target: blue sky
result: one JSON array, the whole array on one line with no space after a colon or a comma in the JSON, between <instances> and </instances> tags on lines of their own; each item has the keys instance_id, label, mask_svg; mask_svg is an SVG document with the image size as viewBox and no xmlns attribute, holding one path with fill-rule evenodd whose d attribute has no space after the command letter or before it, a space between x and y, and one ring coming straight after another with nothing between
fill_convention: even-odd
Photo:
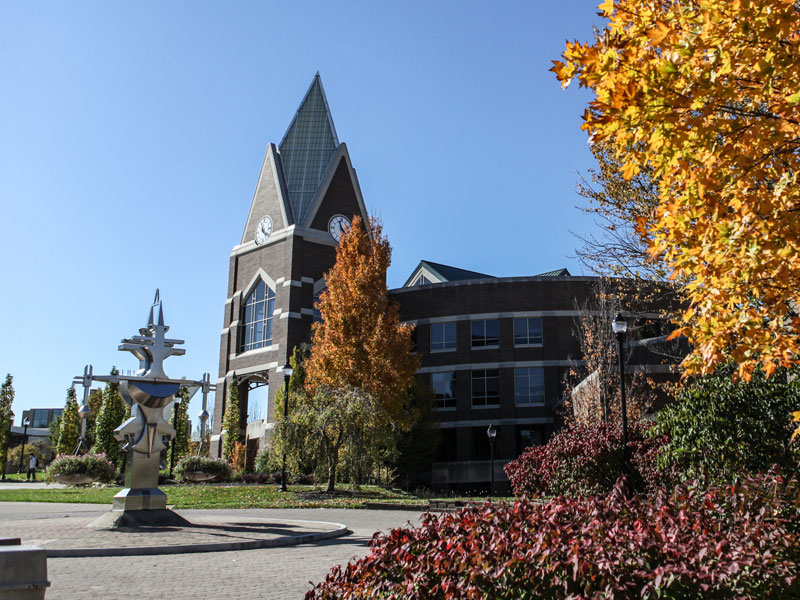
<instances>
[{"instance_id":1,"label":"blue sky","mask_svg":"<svg viewBox=\"0 0 800 600\"><path fill-rule=\"evenodd\" d=\"M389 287L401 286L421 258L500 276L528 275L561 267L582 273L572 255L576 242L570 231L589 231L593 224L573 207L583 202L574 192L578 172L586 173L593 163L579 119L590 96L582 89L561 90L549 69L568 39L589 39L598 0L486 2L412 2L7 2L0 4L0 251L2 265L0 372L14 374L16 424L24 408L63 406L67 386L88 362L99 372L137 367L133 356L117 352L118 341L143 326L156 288L160 288L170 336L186 340L186 356L170 358L164 365L169 376L199 378L207 370L216 379L230 249L239 242L267 143L279 142L316 71L320 71L340 141L347 142L369 211L381 218L394 249ZM189 414L200 410L196 397Z\"/></svg>"}]
</instances>

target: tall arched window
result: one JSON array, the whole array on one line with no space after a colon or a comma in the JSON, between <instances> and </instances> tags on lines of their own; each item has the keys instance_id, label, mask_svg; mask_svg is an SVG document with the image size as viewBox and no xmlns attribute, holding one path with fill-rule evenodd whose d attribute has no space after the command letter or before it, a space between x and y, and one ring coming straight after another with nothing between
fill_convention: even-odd
<instances>
[{"instance_id":1,"label":"tall arched window","mask_svg":"<svg viewBox=\"0 0 800 600\"><path fill-rule=\"evenodd\" d=\"M242 339L241 350L243 352L271 345L272 339L273 316L275 301L275 292L260 279L255 287L245 300L243 325L244 331Z\"/></svg>"}]
</instances>

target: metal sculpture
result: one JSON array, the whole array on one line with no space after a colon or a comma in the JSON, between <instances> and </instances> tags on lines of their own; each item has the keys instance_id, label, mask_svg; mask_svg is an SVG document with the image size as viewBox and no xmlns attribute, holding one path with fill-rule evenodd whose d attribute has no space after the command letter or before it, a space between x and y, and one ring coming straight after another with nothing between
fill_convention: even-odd
<instances>
[{"instance_id":1,"label":"metal sculpture","mask_svg":"<svg viewBox=\"0 0 800 600\"><path fill-rule=\"evenodd\" d=\"M85 385L85 397L93 381L118 382L121 397L131 408L131 416L114 431L114 436L121 443L126 455L125 472L125 488L114 497L112 511L132 518L122 521L119 514L103 521L107 526L128 526L138 524L160 524L182 518L166 510L167 495L158 488L159 466L161 451L167 448L170 441L175 435L175 430L164 417L165 410L176 401L174 396L182 386L203 390L205 396L216 388L210 382L210 376L205 373L201 381L168 378L162 364L167 357L185 355L185 349L178 348L184 341L165 337L169 327L165 325L162 305L158 289L149 313L147 326L138 330L140 334L122 340L118 350L131 352L139 361L139 368L134 375L93 376L89 365L83 376L74 380Z\"/></svg>"}]
</instances>

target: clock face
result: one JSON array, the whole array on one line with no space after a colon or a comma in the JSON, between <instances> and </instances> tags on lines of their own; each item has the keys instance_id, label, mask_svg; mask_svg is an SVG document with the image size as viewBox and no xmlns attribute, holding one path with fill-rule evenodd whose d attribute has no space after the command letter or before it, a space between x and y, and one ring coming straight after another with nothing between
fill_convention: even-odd
<instances>
[{"instance_id":1,"label":"clock face","mask_svg":"<svg viewBox=\"0 0 800 600\"><path fill-rule=\"evenodd\" d=\"M339 242L345 231L350 227L351 223L349 219L342 215L335 215L329 220L328 229L330 234L336 242Z\"/></svg>"},{"instance_id":2,"label":"clock face","mask_svg":"<svg viewBox=\"0 0 800 600\"><path fill-rule=\"evenodd\" d=\"M265 244L272 232L272 227L273 227L271 218L268 216L264 216L261 220L258 225L256 230L255 241L257 245Z\"/></svg>"}]
</instances>

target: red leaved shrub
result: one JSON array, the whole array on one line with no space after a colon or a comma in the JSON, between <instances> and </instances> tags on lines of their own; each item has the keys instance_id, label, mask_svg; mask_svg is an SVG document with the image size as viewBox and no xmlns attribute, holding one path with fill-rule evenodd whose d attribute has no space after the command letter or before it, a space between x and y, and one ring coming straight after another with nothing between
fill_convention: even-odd
<instances>
[{"instance_id":1,"label":"red leaved shrub","mask_svg":"<svg viewBox=\"0 0 800 600\"><path fill-rule=\"evenodd\" d=\"M766 598L783 599L800 597L798 566L800 555L800 495L796 478L787 482L772 472L729 486L704 489L694 484L684 484L674 489L628 499L619 485L606 497L559 497L546 504L536 504L524 499L511 504L485 505L439 516L427 514L421 527L396 529L372 540L370 556L333 569L324 581L305 594L307 600L330 600L336 598L413 600L476 599L631 599L635 598L692 599Z\"/></svg>"},{"instance_id":2,"label":"red leaved shrub","mask_svg":"<svg viewBox=\"0 0 800 600\"><path fill-rule=\"evenodd\" d=\"M559 431L546 445L529 447L516 459L504 467L515 495L605 494L611 490L623 470L622 433L620 426L600 422ZM666 475L657 471L656 462L660 450L666 440L665 436L651 439L645 436L647 425L636 424L629 427L630 484L635 489L648 489L671 483Z\"/></svg>"}]
</instances>

